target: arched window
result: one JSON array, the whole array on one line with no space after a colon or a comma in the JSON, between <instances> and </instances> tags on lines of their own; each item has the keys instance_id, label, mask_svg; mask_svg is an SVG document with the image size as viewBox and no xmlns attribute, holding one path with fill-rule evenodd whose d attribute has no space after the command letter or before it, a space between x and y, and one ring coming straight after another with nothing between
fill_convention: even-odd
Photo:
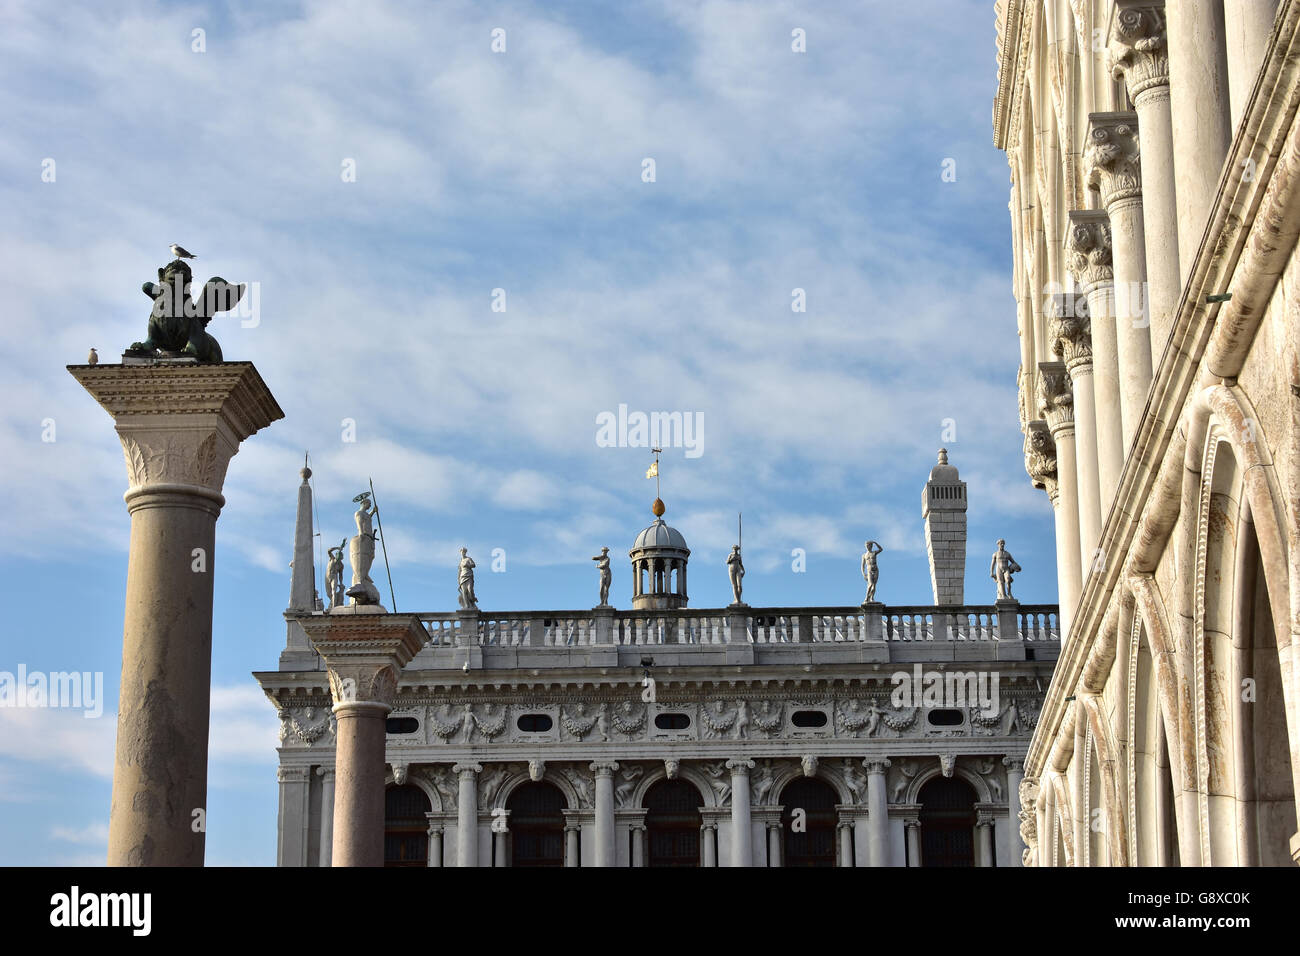
<instances>
[{"instance_id":1,"label":"arched window","mask_svg":"<svg viewBox=\"0 0 1300 956\"><path fill-rule=\"evenodd\" d=\"M698 789L686 780L662 780L653 785L646 794L645 799L648 854L647 865L651 867L700 867L700 833L702 821L699 809L703 801Z\"/></svg>"},{"instance_id":2,"label":"arched window","mask_svg":"<svg viewBox=\"0 0 1300 956\"><path fill-rule=\"evenodd\" d=\"M836 848L835 844L837 817L835 808L837 801L836 792L825 782L815 778L800 777L788 784L781 792L782 816L784 839L784 867L831 867L835 866ZM795 825L796 820L800 821L801 830L797 832ZM804 813L795 815L800 809Z\"/></svg>"},{"instance_id":3,"label":"arched window","mask_svg":"<svg viewBox=\"0 0 1300 956\"><path fill-rule=\"evenodd\" d=\"M431 809L429 799L420 788L412 785L388 788L385 797L385 867L427 866L429 820L426 815Z\"/></svg>"},{"instance_id":4,"label":"arched window","mask_svg":"<svg viewBox=\"0 0 1300 956\"><path fill-rule=\"evenodd\" d=\"M554 784L543 782L525 782L512 792L506 804L511 842L511 865L517 867L559 867L564 865L564 810L567 804L563 794Z\"/></svg>"},{"instance_id":5,"label":"arched window","mask_svg":"<svg viewBox=\"0 0 1300 956\"><path fill-rule=\"evenodd\" d=\"M919 792L922 853L921 865L927 867L974 867L975 791L965 780L937 776L926 783Z\"/></svg>"}]
</instances>

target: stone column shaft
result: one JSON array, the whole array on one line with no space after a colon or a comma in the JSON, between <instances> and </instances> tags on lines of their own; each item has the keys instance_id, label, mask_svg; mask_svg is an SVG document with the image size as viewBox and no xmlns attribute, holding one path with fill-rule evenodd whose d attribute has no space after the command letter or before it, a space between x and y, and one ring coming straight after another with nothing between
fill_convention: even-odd
<instances>
[{"instance_id":1,"label":"stone column shaft","mask_svg":"<svg viewBox=\"0 0 1300 956\"><path fill-rule=\"evenodd\" d=\"M767 826L768 853L769 867L783 867L783 840L784 834L780 823L772 823Z\"/></svg>"},{"instance_id":2,"label":"stone column shaft","mask_svg":"<svg viewBox=\"0 0 1300 956\"><path fill-rule=\"evenodd\" d=\"M123 651L108 848L109 866L202 866L206 828L195 828L196 814L206 813L215 524L225 500L221 493L228 464L242 441L284 415L251 363L198 364L148 361L129 365L69 366L68 370L112 417L123 448L130 483L125 498L131 521L123 635Z\"/></svg>"},{"instance_id":3,"label":"stone column shaft","mask_svg":"<svg viewBox=\"0 0 1300 956\"><path fill-rule=\"evenodd\" d=\"M993 838L994 824L991 819L980 818L976 825L976 867L989 867L994 866L995 860L993 849Z\"/></svg>"},{"instance_id":4,"label":"stone column shaft","mask_svg":"<svg viewBox=\"0 0 1300 956\"><path fill-rule=\"evenodd\" d=\"M867 771L867 798L869 835L868 854L869 865L873 867L889 866L889 828L886 772L890 766L888 759L878 760L868 760L863 761Z\"/></svg>"},{"instance_id":5,"label":"stone column shaft","mask_svg":"<svg viewBox=\"0 0 1300 956\"><path fill-rule=\"evenodd\" d=\"M1023 778L1024 762L1022 758L1007 756L1002 759L1007 772L1008 814L1008 834L1006 842L1007 866L1018 867L1023 866L1023 851L1025 847L1020 836L1020 785Z\"/></svg>"},{"instance_id":6,"label":"stone column shaft","mask_svg":"<svg viewBox=\"0 0 1300 956\"><path fill-rule=\"evenodd\" d=\"M431 826L428 831L428 851L427 866L432 867L443 867L443 830L441 826Z\"/></svg>"},{"instance_id":7,"label":"stone column shaft","mask_svg":"<svg viewBox=\"0 0 1300 956\"><path fill-rule=\"evenodd\" d=\"M633 868L645 868L647 829L645 825L633 825L632 830L632 859L631 864Z\"/></svg>"},{"instance_id":8,"label":"stone column shaft","mask_svg":"<svg viewBox=\"0 0 1300 956\"><path fill-rule=\"evenodd\" d=\"M477 776L482 770L481 764L474 763L464 764L457 763L452 769L458 776L457 827L457 867L478 867L478 811Z\"/></svg>"},{"instance_id":9,"label":"stone column shaft","mask_svg":"<svg viewBox=\"0 0 1300 956\"><path fill-rule=\"evenodd\" d=\"M510 834L508 830L494 830L493 835L493 845L494 853L493 866L499 868L505 868L509 866L508 855Z\"/></svg>"},{"instance_id":10,"label":"stone column shaft","mask_svg":"<svg viewBox=\"0 0 1300 956\"><path fill-rule=\"evenodd\" d=\"M1081 569L1081 577L1086 580L1101 534L1101 511L1100 488L1097 463L1097 445L1091 337L1086 299L1074 293L1066 293L1054 297L1054 317L1049 327L1054 353L1061 356L1068 374L1073 397L1076 479L1078 497Z\"/></svg>"},{"instance_id":11,"label":"stone column shaft","mask_svg":"<svg viewBox=\"0 0 1300 956\"><path fill-rule=\"evenodd\" d=\"M357 701L337 704L334 709L337 724L336 747L336 791L334 805L334 831L332 866L382 867L384 860L383 842L385 807L383 782L385 775L385 718L391 708L387 704L371 701Z\"/></svg>"},{"instance_id":12,"label":"stone column shaft","mask_svg":"<svg viewBox=\"0 0 1300 956\"><path fill-rule=\"evenodd\" d=\"M1225 0L1224 9L1225 43L1230 107L1230 129L1236 131L1262 66L1274 24L1277 4L1276 0Z\"/></svg>"},{"instance_id":13,"label":"stone column shaft","mask_svg":"<svg viewBox=\"0 0 1300 956\"><path fill-rule=\"evenodd\" d=\"M701 832L703 866L707 868L717 866L717 846L715 840L715 832L716 827L712 824L703 824Z\"/></svg>"},{"instance_id":14,"label":"stone column shaft","mask_svg":"<svg viewBox=\"0 0 1300 956\"><path fill-rule=\"evenodd\" d=\"M320 767L316 772L322 776L322 789L320 827L320 866L327 867L332 865L333 821L334 807L335 775L333 767Z\"/></svg>"},{"instance_id":15,"label":"stone column shaft","mask_svg":"<svg viewBox=\"0 0 1300 956\"><path fill-rule=\"evenodd\" d=\"M590 764L590 768L595 774L595 831L596 849L594 865L600 867L616 867L616 853L613 774L620 766L614 761L598 761Z\"/></svg>"},{"instance_id":16,"label":"stone column shaft","mask_svg":"<svg viewBox=\"0 0 1300 956\"><path fill-rule=\"evenodd\" d=\"M918 867L922 866L920 840L920 823L918 818L908 818L905 822L907 852L908 858L907 863L908 867Z\"/></svg>"},{"instance_id":17,"label":"stone column shaft","mask_svg":"<svg viewBox=\"0 0 1300 956\"><path fill-rule=\"evenodd\" d=\"M755 766L755 761L748 759L731 759L725 764L731 771L732 799L731 834L731 867L752 867L753 861L749 771Z\"/></svg>"},{"instance_id":18,"label":"stone column shaft","mask_svg":"<svg viewBox=\"0 0 1300 956\"><path fill-rule=\"evenodd\" d=\"M564 867L574 868L580 866L579 845L579 835L580 827L575 823L565 823L565 848Z\"/></svg>"},{"instance_id":19,"label":"stone column shaft","mask_svg":"<svg viewBox=\"0 0 1300 956\"><path fill-rule=\"evenodd\" d=\"M1068 373L1063 363L1041 363L1039 371L1039 403L1055 444L1058 486L1055 506L1057 541L1058 579L1061 587L1060 594L1061 614L1069 613L1071 618L1082 589L1082 571L1079 511L1078 474L1075 452L1074 400Z\"/></svg>"},{"instance_id":20,"label":"stone column shaft","mask_svg":"<svg viewBox=\"0 0 1300 956\"><path fill-rule=\"evenodd\" d=\"M1207 226L1221 171L1231 140L1229 87L1222 0L1202 0L1192 3L1175 1L1166 5L1171 98L1172 134L1176 169L1180 279L1185 281Z\"/></svg>"},{"instance_id":21,"label":"stone column shaft","mask_svg":"<svg viewBox=\"0 0 1300 956\"><path fill-rule=\"evenodd\" d=\"M277 771L279 790L278 825L279 836L277 858L277 866L292 867L308 865L307 821L309 812L310 773L309 768L280 766Z\"/></svg>"},{"instance_id":22,"label":"stone column shaft","mask_svg":"<svg viewBox=\"0 0 1300 956\"><path fill-rule=\"evenodd\" d=\"M853 825L851 820L841 820L837 823L837 833L839 842L838 865L842 867L854 867L853 848Z\"/></svg>"}]
</instances>

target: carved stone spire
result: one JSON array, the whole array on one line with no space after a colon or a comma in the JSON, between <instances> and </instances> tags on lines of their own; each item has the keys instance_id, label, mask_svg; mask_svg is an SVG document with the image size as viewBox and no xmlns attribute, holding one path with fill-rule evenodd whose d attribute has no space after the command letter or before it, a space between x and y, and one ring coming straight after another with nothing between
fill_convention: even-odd
<instances>
[{"instance_id":1,"label":"carved stone spire","mask_svg":"<svg viewBox=\"0 0 1300 956\"><path fill-rule=\"evenodd\" d=\"M1150 88L1169 85L1169 63L1164 0L1118 0L1109 40L1108 53L1113 78L1126 84L1130 99L1136 101L1140 93Z\"/></svg>"},{"instance_id":2,"label":"carved stone spire","mask_svg":"<svg viewBox=\"0 0 1300 956\"><path fill-rule=\"evenodd\" d=\"M1109 218L1103 210L1074 210L1069 213L1070 225L1066 235L1065 248L1067 266L1075 281L1085 294L1098 285L1113 282L1112 244Z\"/></svg>"},{"instance_id":3,"label":"carved stone spire","mask_svg":"<svg viewBox=\"0 0 1300 956\"><path fill-rule=\"evenodd\" d=\"M1099 190L1102 204L1108 211L1116 203L1126 200L1138 200L1141 196L1142 186L1137 115L1134 111L1090 113L1088 143L1083 155L1088 185Z\"/></svg>"}]
</instances>

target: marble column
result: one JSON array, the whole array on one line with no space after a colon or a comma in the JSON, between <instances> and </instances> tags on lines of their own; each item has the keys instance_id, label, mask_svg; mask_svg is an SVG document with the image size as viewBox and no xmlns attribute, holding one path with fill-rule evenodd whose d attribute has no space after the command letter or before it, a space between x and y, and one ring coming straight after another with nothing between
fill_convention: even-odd
<instances>
[{"instance_id":1,"label":"marble column","mask_svg":"<svg viewBox=\"0 0 1300 956\"><path fill-rule=\"evenodd\" d=\"M920 822L918 817L907 817L904 822L906 832L907 862L907 867L918 867L922 866L920 838Z\"/></svg>"},{"instance_id":2,"label":"marble column","mask_svg":"<svg viewBox=\"0 0 1300 956\"><path fill-rule=\"evenodd\" d=\"M564 830L565 838L565 847L564 866L572 868L580 866L579 843L580 824L575 820L566 822Z\"/></svg>"},{"instance_id":3,"label":"marble column","mask_svg":"<svg viewBox=\"0 0 1300 956\"><path fill-rule=\"evenodd\" d=\"M1102 210L1078 210L1069 212L1070 228L1065 247L1067 262L1073 278L1087 298L1088 326L1092 349L1092 372L1096 438L1096 458L1101 520L1104 522L1114 498L1123 468L1125 449L1123 442L1118 344L1115 314L1111 235L1109 217Z\"/></svg>"},{"instance_id":4,"label":"marble column","mask_svg":"<svg viewBox=\"0 0 1300 956\"><path fill-rule=\"evenodd\" d=\"M704 823L701 828L701 839L703 866L707 868L718 866L715 836L716 825L712 823Z\"/></svg>"},{"instance_id":5,"label":"marble column","mask_svg":"<svg viewBox=\"0 0 1300 956\"><path fill-rule=\"evenodd\" d=\"M646 851L647 827L643 824L633 824L631 828L632 838L632 852L631 867L636 868L644 868L646 864Z\"/></svg>"},{"instance_id":6,"label":"marble column","mask_svg":"<svg viewBox=\"0 0 1300 956\"><path fill-rule=\"evenodd\" d=\"M1082 590L1083 572L1080 525L1080 510L1073 392L1069 375L1063 363L1040 363L1038 379L1038 400L1040 413L1047 423L1056 450L1058 489L1057 511L1058 579L1066 585L1060 596L1063 614L1067 603L1072 613Z\"/></svg>"},{"instance_id":7,"label":"marble column","mask_svg":"<svg viewBox=\"0 0 1300 956\"><path fill-rule=\"evenodd\" d=\"M1230 130L1235 131L1238 127L1264 60L1276 16L1277 0L1225 0L1224 7L1225 40L1230 109Z\"/></svg>"},{"instance_id":8,"label":"marble column","mask_svg":"<svg viewBox=\"0 0 1300 956\"><path fill-rule=\"evenodd\" d=\"M319 837L319 865L325 867L332 866L332 852L335 775L334 768L322 766L317 768L316 773L322 777L322 789Z\"/></svg>"},{"instance_id":9,"label":"marble column","mask_svg":"<svg viewBox=\"0 0 1300 956\"><path fill-rule=\"evenodd\" d=\"M1129 449L1145 407L1152 376L1150 322L1146 307L1147 278L1144 245L1145 241L1137 119L1135 112L1090 113L1088 146L1082 155L1090 186L1099 190L1100 198L1110 220L1115 298L1115 311L1124 449Z\"/></svg>"},{"instance_id":10,"label":"marble column","mask_svg":"<svg viewBox=\"0 0 1300 956\"><path fill-rule=\"evenodd\" d=\"M113 418L124 453L129 485L124 497L131 520L115 757L107 857L109 866L202 866L206 828L193 825L206 814L215 526L225 500L221 493L228 465L242 441L284 415L252 363L195 364L164 361L125 365L67 366L70 373Z\"/></svg>"},{"instance_id":11,"label":"marble column","mask_svg":"<svg viewBox=\"0 0 1300 956\"><path fill-rule=\"evenodd\" d=\"M1222 168L1231 140L1229 85L1222 0L1166 3L1171 91L1172 135L1177 180L1178 234L1180 279L1185 281L1207 228Z\"/></svg>"},{"instance_id":12,"label":"marble column","mask_svg":"<svg viewBox=\"0 0 1300 956\"><path fill-rule=\"evenodd\" d=\"M509 848L510 834L507 826L499 829L494 827L492 831L493 841L493 866L497 868L507 868L509 864ZM494 822L499 819L505 822L505 817L495 817Z\"/></svg>"},{"instance_id":13,"label":"marble column","mask_svg":"<svg viewBox=\"0 0 1300 956\"><path fill-rule=\"evenodd\" d=\"M990 867L995 865L995 858L993 850L994 842L993 838L994 826L994 820L991 811L979 811L975 828L976 846L976 867Z\"/></svg>"},{"instance_id":14,"label":"marble column","mask_svg":"<svg viewBox=\"0 0 1300 956\"><path fill-rule=\"evenodd\" d=\"M783 867L784 832L781 821L768 822L766 831L768 846L768 867Z\"/></svg>"},{"instance_id":15,"label":"marble column","mask_svg":"<svg viewBox=\"0 0 1300 956\"><path fill-rule=\"evenodd\" d=\"M428 836L427 867L443 867L443 826L439 823L431 823L427 832Z\"/></svg>"},{"instance_id":16,"label":"marble column","mask_svg":"<svg viewBox=\"0 0 1300 956\"><path fill-rule=\"evenodd\" d=\"M619 765L612 761L598 761L590 763L590 769L595 773L595 833L596 849L594 865L598 867L613 867L617 865L616 854L613 774L619 769Z\"/></svg>"},{"instance_id":17,"label":"marble column","mask_svg":"<svg viewBox=\"0 0 1300 956\"><path fill-rule=\"evenodd\" d=\"M1170 92L1170 76L1164 0L1119 0L1112 23L1108 49L1115 79L1124 81L1138 118L1145 254L1153 367L1157 367L1170 333L1182 289L1178 240L1178 217Z\"/></svg>"},{"instance_id":18,"label":"marble column","mask_svg":"<svg viewBox=\"0 0 1300 956\"><path fill-rule=\"evenodd\" d=\"M1065 293L1053 297L1052 319L1048 330L1053 352L1062 358L1073 397L1074 441L1080 546L1081 577L1084 581L1095 564L1095 553L1100 539L1102 518L1097 455L1097 434L1090 325L1086 299L1074 293Z\"/></svg>"},{"instance_id":19,"label":"marble column","mask_svg":"<svg viewBox=\"0 0 1300 956\"><path fill-rule=\"evenodd\" d=\"M327 668L337 725L332 860L332 866L383 866L384 859L385 777L385 721L395 698L402 669L423 646L427 636L416 615L389 614L374 606L357 605L327 614L300 617L299 622Z\"/></svg>"},{"instance_id":20,"label":"marble column","mask_svg":"<svg viewBox=\"0 0 1300 956\"><path fill-rule=\"evenodd\" d=\"M871 867L889 866L889 831L887 786L886 773L891 764L888 759L868 759L863 760L867 773L867 798L869 839L867 858Z\"/></svg>"},{"instance_id":21,"label":"marble column","mask_svg":"<svg viewBox=\"0 0 1300 956\"><path fill-rule=\"evenodd\" d=\"M1023 779L1024 767L1024 759L1020 757L1006 756L1002 762L1007 772L1008 816L1009 825L1005 851L1007 857L1005 865L1013 867L1023 867L1023 852L1025 846L1020 837L1020 786Z\"/></svg>"},{"instance_id":22,"label":"marble column","mask_svg":"<svg viewBox=\"0 0 1300 956\"><path fill-rule=\"evenodd\" d=\"M1077 519L1069 522L1061 505L1058 453L1047 421L1037 420L1027 423L1025 433L1025 458L1026 470L1034 486L1046 490L1053 507L1056 538L1059 609L1059 629L1063 647L1070 637L1072 618L1080 592L1080 575Z\"/></svg>"},{"instance_id":23,"label":"marble column","mask_svg":"<svg viewBox=\"0 0 1300 956\"><path fill-rule=\"evenodd\" d=\"M841 867L851 867L855 865L853 849L853 820L842 816L837 823L838 850L837 855L837 865Z\"/></svg>"},{"instance_id":24,"label":"marble column","mask_svg":"<svg viewBox=\"0 0 1300 956\"><path fill-rule=\"evenodd\" d=\"M730 759L726 765L731 772L732 801L731 806L731 867L749 867L753 865L750 791L749 771L756 765L752 759Z\"/></svg>"},{"instance_id":25,"label":"marble column","mask_svg":"<svg viewBox=\"0 0 1300 956\"><path fill-rule=\"evenodd\" d=\"M451 770L458 775L457 826L457 867L478 867L478 796L477 777L482 771L482 765L477 763L456 763Z\"/></svg>"}]
</instances>

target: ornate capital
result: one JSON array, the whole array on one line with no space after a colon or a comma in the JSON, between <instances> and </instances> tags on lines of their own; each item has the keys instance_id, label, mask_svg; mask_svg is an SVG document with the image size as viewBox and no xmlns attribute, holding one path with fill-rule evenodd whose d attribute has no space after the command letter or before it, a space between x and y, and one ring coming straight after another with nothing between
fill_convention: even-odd
<instances>
[{"instance_id":1,"label":"ornate capital","mask_svg":"<svg viewBox=\"0 0 1300 956\"><path fill-rule=\"evenodd\" d=\"M618 762L607 760L600 760L590 763L589 768L595 775L597 779L611 777L619 768Z\"/></svg>"},{"instance_id":2,"label":"ornate capital","mask_svg":"<svg viewBox=\"0 0 1300 956\"><path fill-rule=\"evenodd\" d=\"M1048 329L1052 352L1060 356L1071 373L1086 366L1092 367L1092 348L1090 322L1086 297L1077 293L1064 293L1052 296Z\"/></svg>"},{"instance_id":3,"label":"ornate capital","mask_svg":"<svg viewBox=\"0 0 1300 956\"><path fill-rule=\"evenodd\" d=\"M1065 243L1066 260L1070 273L1085 293L1097 285L1113 281L1112 243L1109 216L1103 210L1074 210L1069 212L1069 223Z\"/></svg>"},{"instance_id":4,"label":"ornate capital","mask_svg":"<svg viewBox=\"0 0 1300 956\"><path fill-rule=\"evenodd\" d=\"M1058 494L1056 446L1047 423L1041 420L1029 422L1025 433L1024 455L1026 471L1035 487L1046 490L1054 503Z\"/></svg>"},{"instance_id":5,"label":"ornate capital","mask_svg":"<svg viewBox=\"0 0 1300 956\"><path fill-rule=\"evenodd\" d=\"M886 758L867 758L862 761L868 774L885 774L892 765L890 760Z\"/></svg>"},{"instance_id":6,"label":"ornate capital","mask_svg":"<svg viewBox=\"0 0 1300 956\"><path fill-rule=\"evenodd\" d=\"M1023 757L1015 757L1007 755L1003 757L1002 764L1008 771L1018 773L1023 773L1025 761Z\"/></svg>"},{"instance_id":7,"label":"ornate capital","mask_svg":"<svg viewBox=\"0 0 1300 956\"><path fill-rule=\"evenodd\" d=\"M1072 384L1066 365L1060 362L1039 363L1038 386L1038 406L1049 427L1054 440L1059 440L1059 436L1074 429L1074 413Z\"/></svg>"},{"instance_id":8,"label":"ornate capital","mask_svg":"<svg viewBox=\"0 0 1300 956\"><path fill-rule=\"evenodd\" d=\"M1142 190L1137 115L1134 111L1094 113L1089 115L1088 144L1082 156L1089 187L1099 189L1103 207L1110 211L1113 204L1126 199L1140 199Z\"/></svg>"},{"instance_id":9,"label":"ornate capital","mask_svg":"<svg viewBox=\"0 0 1300 956\"><path fill-rule=\"evenodd\" d=\"M754 768L756 764L754 760L745 758L735 758L727 760L726 764L727 769L732 771L733 777L737 774L747 776L750 770Z\"/></svg>"},{"instance_id":10,"label":"ornate capital","mask_svg":"<svg viewBox=\"0 0 1300 956\"><path fill-rule=\"evenodd\" d=\"M458 775L459 779L473 781L478 773L482 772L483 768L481 764L477 763L457 763L452 766L452 772Z\"/></svg>"},{"instance_id":11,"label":"ornate capital","mask_svg":"<svg viewBox=\"0 0 1300 956\"><path fill-rule=\"evenodd\" d=\"M1108 47L1108 55L1113 78L1125 83L1131 100L1136 102L1140 94L1149 89L1160 86L1168 87L1170 80L1166 23L1163 0L1117 0L1116 10L1112 21Z\"/></svg>"},{"instance_id":12,"label":"ornate capital","mask_svg":"<svg viewBox=\"0 0 1300 956\"><path fill-rule=\"evenodd\" d=\"M401 670L421 648L427 636L415 615L347 614L303 617L300 622L312 644L326 664L335 710L346 705L370 704L380 708L391 708L396 695Z\"/></svg>"},{"instance_id":13,"label":"ornate capital","mask_svg":"<svg viewBox=\"0 0 1300 956\"><path fill-rule=\"evenodd\" d=\"M293 782L300 782L304 783L308 781L312 770L308 767L289 767L281 766L277 768L277 779L280 783Z\"/></svg>"}]
</instances>

